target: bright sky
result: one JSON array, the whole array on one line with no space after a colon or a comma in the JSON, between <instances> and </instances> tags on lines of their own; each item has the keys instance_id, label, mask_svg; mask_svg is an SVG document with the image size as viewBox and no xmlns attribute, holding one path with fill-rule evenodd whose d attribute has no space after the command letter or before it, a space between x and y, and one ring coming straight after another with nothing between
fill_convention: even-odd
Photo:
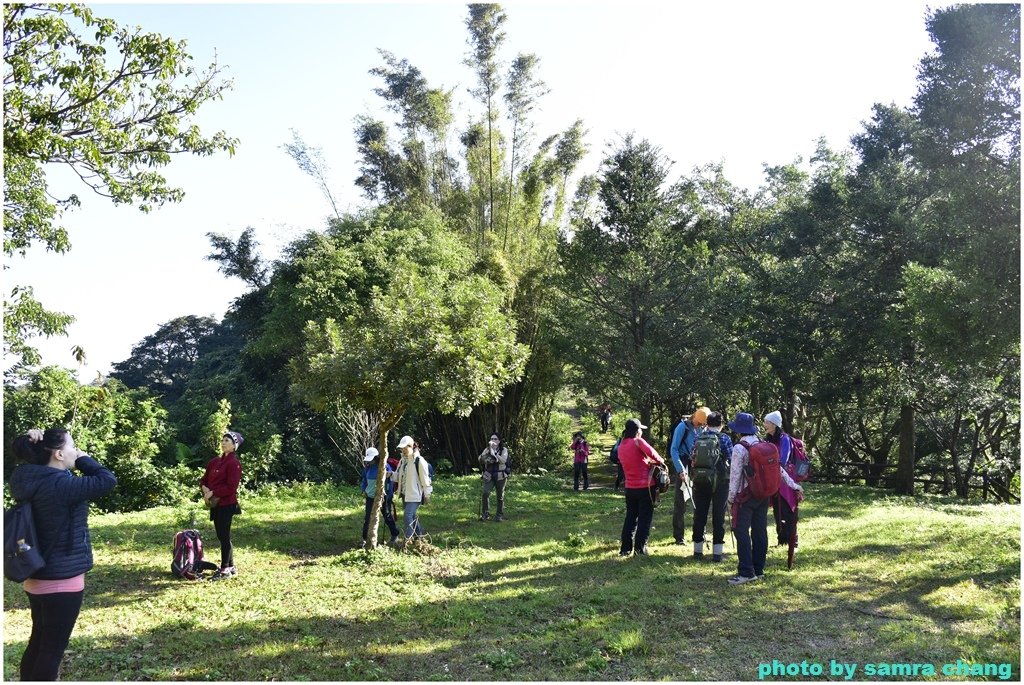
<instances>
[{"instance_id":1,"label":"bright sky","mask_svg":"<svg viewBox=\"0 0 1024 685\"><path fill-rule=\"evenodd\" d=\"M198 68L217 58L235 84L222 101L205 104L195 120L208 135L220 129L241 140L235 157L176 158L164 174L186 192L185 201L144 214L134 207L119 207L76 186L84 206L64 215L73 248L63 256L36 250L10 260L4 288L29 284L46 307L77 316L68 337L37 341L46 363L75 368L70 349L80 344L88 358L78 376L86 382L130 355L132 346L174 317L192 314L219 317L245 286L216 272L205 233L212 231L236 237L248 226L254 227L264 255L273 259L281 246L309 229L321 228L330 209L311 179L302 174L281 149L294 127L309 144L322 146L333 175L332 191L344 210L365 205L353 181L358 174L353 119L361 113L383 114L368 70L382 63L375 49L384 48L418 67L432 86L456 87L456 127L465 127L468 112L480 111L466 90L475 84L473 73L461 63L467 52L466 5L453 3L264 5L260 4L94 5L95 13L187 42ZM845 147L877 102L909 106L916 88L916 64L931 48L924 26L925 2L743 2L517 3L504 5L508 17L503 58L507 64L520 51L540 55L540 75L551 89L535 115L537 140L565 129L577 118L584 119L590 151L579 172L594 173L607 143L630 131L661 146L680 176L707 162L721 161L731 182L753 189L762 183L762 167L808 158L823 135L833 147ZM72 190L65 179L53 176L53 186Z\"/></svg>"}]
</instances>

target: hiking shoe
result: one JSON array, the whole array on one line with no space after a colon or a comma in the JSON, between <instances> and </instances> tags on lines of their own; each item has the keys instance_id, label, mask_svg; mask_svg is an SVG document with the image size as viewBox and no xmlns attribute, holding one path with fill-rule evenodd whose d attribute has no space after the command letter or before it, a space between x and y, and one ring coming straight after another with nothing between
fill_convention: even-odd
<instances>
[{"instance_id":1,"label":"hiking shoe","mask_svg":"<svg viewBox=\"0 0 1024 685\"><path fill-rule=\"evenodd\" d=\"M632 551L620 551L618 556L624 557L628 557L632 556Z\"/></svg>"},{"instance_id":2,"label":"hiking shoe","mask_svg":"<svg viewBox=\"0 0 1024 685\"><path fill-rule=\"evenodd\" d=\"M765 576L763 572L755 574L755 579L757 580L764 580Z\"/></svg>"},{"instance_id":3,"label":"hiking shoe","mask_svg":"<svg viewBox=\"0 0 1024 685\"><path fill-rule=\"evenodd\" d=\"M649 556L650 554L649 550L646 546L641 549L634 550L634 555L639 556Z\"/></svg>"},{"instance_id":4,"label":"hiking shoe","mask_svg":"<svg viewBox=\"0 0 1024 685\"><path fill-rule=\"evenodd\" d=\"M497 515L495 518L495 522L502 522L503 520L503 516L501 515Z\"/></svg>"},{"instance_id":5,"label":"hiking shoe","mask_svg":"<svg viewBox=\"0 0 1024 685\"><path fill-rule=\"evenodd\" d=\"M366 539L362 539L359 546L360 549L365 549L367 545L367 541Z\"/></svg>"},{"instance_id":6,"label":"hiking shoe","mask_svg":"<svg viewBox=\"0 0 1024 685\"><path fill-rule=\"evenodd\" d=\"M757 580L757 576L750 576L750 577L738 575L728 579L728 584L733 585L745 584L746 583Z\"/></svg>"},{"instance_id":7,"label":"hiking shoe","mask_svg":"<svg viewBox=\"0 0 1024 685\"><path fill-rule=\"evenodd\" d=\"M693 553L693 558L697 560L702 560L704 556L703 553Z\"/></svg>"},{"instance_id":8,"label":"hiking shoe","mask_svg":"<svg viewBox=\"0 0 1024 685\"><path fill-rule=\"evenodd\" d=\"M719 554L714 554L712 557L712 562L718 563L723 561L723 555Z\"/></svg>"},{"instance_id":9,"label":"hiking shoe","mask_svg":"<svg viewBox=\"0 0 1024 685\"><path fill-rule=\"evenodd\" d=\"M490 519L489 514L484 514L479 517L480 522L481 521L486 521Z\"/></svg>"},{"instance_id":10,"label":"hiking shoe","mask_svg":"<svg viewBox=\"0 0 1024 685\"><path fill-rule=\"evenodd\" d=\"M226 567L218 570L209 580L222 580L230 578L236 576L237 574L235 567Z\"/></svg>"}]
</instances>

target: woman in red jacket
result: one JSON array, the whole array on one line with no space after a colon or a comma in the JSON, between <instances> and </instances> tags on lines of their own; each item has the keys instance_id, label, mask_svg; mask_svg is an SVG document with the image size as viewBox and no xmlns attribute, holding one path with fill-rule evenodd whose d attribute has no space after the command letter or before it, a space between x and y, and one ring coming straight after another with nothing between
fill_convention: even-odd
<instances>
[{"instance_id":1,"label":"woman in red jacket","mask_svg":"<svg viewBox=\"0 0 1024 685\"><path fill-rule=\"evenodd\" d=\"M204 499L211 508L210 517L214 523L215 529L221 548L221 567L211 579L221 579L233 577L236 573L233 557L233 548L230 535L233 516L241 512L236 496L241 478L241 465L235 452L245 439L239 432L229 431L222 437L222 455L213 459L207 464L205 473L200 482L202 487Z\"/></svg>"},{"instance_id":2,"label":"woman in red jacket","mask_svg":"<svg viewBox=\"0 0 1024 685\"><path fill-rule=\"evenodd\" d=\"M657 486L650 477L650 467L655 464L665 467L667 463L642 436L641 431L646 428L638 419L631 419L626 422L621 442L618 448L618 457L625 476L626 515L622 531L620 555L624 556L648 554L646 543L649 535L657 493Z\"/></svg>"}]
</instances>

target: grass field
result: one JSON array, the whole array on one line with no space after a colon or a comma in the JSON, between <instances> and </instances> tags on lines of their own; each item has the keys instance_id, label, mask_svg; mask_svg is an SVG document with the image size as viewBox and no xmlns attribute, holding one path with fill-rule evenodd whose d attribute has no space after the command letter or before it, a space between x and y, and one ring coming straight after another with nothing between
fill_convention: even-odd
<instances>
[{"instance_id":1,"label":"grass field","mask_svg":"<svg viewBox=\"0 0 1024 685\"><path fill-rule=\"evenodd\" d=\"M363 508L358 489L298 485L243 499L244 514L235 520L237 578L217 583L178 581L169 572L171 540L186 512L167 508L91 517L96 565L87 580L85 604L64 662L63 680L757 680L759 663L823 663L825 676L778 676L777 680L828 678L830 661L860 664L855 679L868 679L863 664L1003 663L1012 665L1012 681L1020 678L1020 515L1018 506L962 504L932 497L888 497L867 488L810 485L800 513L801 550L794 570L786 572L784 548L770 549L765 581L732 588L725 581L736 569L730 540L725 563L694 562L691 547L671 545L671 500L658 505L649 558L620 559L616 554L624 504L604 474L589 492L573 493L568 467L565 474L515 475L508 488L506 522L477 522L479 478L439 478L431 504L421 512L436 554L357 551ZM25 596L17 585L4 581L4 678L13 680L31 626ZM219 558L211 522L199 521L210 559ZM593 470L607 470L606 451L593 459Z\"/></svg>"}]
</instances>

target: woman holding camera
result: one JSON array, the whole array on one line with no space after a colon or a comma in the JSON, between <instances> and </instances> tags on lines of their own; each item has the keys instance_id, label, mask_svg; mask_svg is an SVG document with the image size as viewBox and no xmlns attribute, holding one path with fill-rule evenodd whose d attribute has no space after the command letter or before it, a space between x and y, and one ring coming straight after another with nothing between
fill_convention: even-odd
<instances>
[{"instance_id":1,"label":"woman holding camera","mask_svg":"<svg viewBox=\"0 0 1024 685\"><path fill-rule=\"evenodd\" d=\"M82 605L86 573L94 565L87 521L89 502L111 491L117 482L113 473L76 448L69 432L63 428L52 428L44 432L35 428L15 438L12 445L16 457L25 463L15 467L10 479L11 494L18 502L30 502L39 546L46 564L23 583L31 607L32 631L20 664L20 680L25 681L52 681L58 678L60 664ZM70 474L76 468L82 475L76 478Z\"/></svg>"},{"instance_id":2,"label":"woman holding camera","mask_svg":"<svg viewBox=\"0 0 1024 685\"><path fill-rule=\"evenodd\" d=\"M221 446L222 454L209 461L206 467L206 471L200 482L202 488L204 500L211 509L210 513L221 548L221 565L219 570L212 576L211 580L219 580L234 577L237 573L233 558L233 547L231 539L231 528L233 517L241 512L238 502L237 495L242 473L240 463L236 453L245 439L239 432L227 431L222 437Z\"/></svg>"},{"instance_id":3,"label":"woman holding camera","mask_svg":"<svg viewBox=\"0 0 1024 685\"><path fill-rule=\"evenodd\" d=\"M504 505L504 494L507 475L508 451L496 432L490 436L488 446L479 456L482 472L482 479L483 483L480 521L487 521L489 517L489 496L492 489L496 489L497 507L495 521L500 523L503 519Z\"/></svg>"},{"instance_id":4,"label":"woman holding camera","mask_svg":"<svg viewBox=\"0 0 1024 685\"><path fill-rule=\"evenodd\" d=\"M653 464L666 468L666 462L642 436L641 431L647 428L636 418L627 421L617 453L625 476L626 515L622 531L620 552L620 556L647 555L648 551L646 544L649 536L655 503L658 496L657 484L652 482L650 471Z\"/></svg>"}]
</instances>

